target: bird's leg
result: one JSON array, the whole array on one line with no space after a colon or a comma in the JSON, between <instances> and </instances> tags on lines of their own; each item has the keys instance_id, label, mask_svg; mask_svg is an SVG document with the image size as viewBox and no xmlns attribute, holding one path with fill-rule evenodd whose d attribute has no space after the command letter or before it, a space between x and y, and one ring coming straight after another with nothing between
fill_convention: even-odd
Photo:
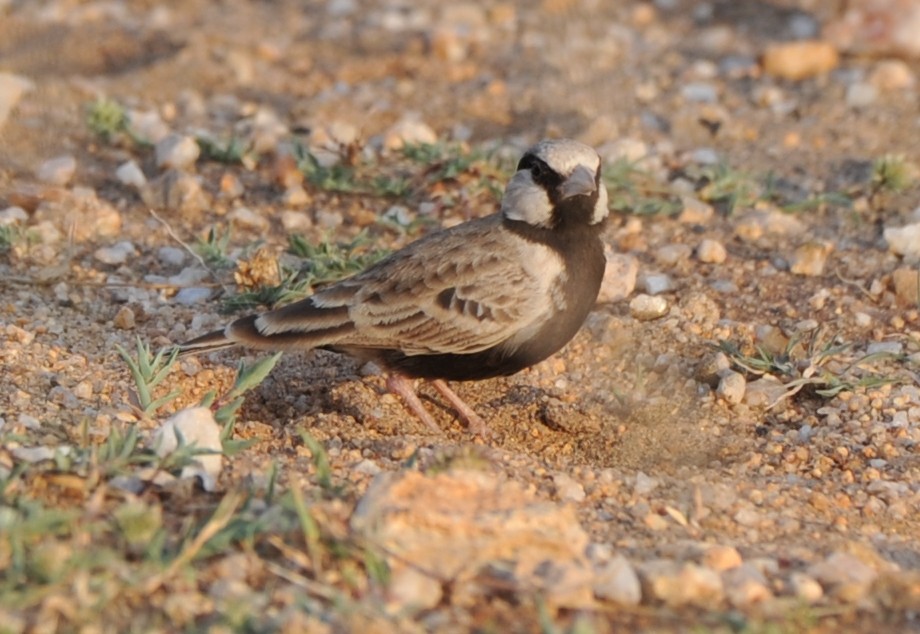
<instances>
[{"instance_id":1,"label":"bird's leg","mask_svg":"<svg viewBox=\"0 0 920 634\"><path fill-rule=\"evenodd\" d=\"M441 379L435 379L430 382L440 394L450 402L451 406L455 409L459 416L467 425L470 431L483 438L488 438L491 434L491 430L481 417L468 405Z\"/></svg>"},{"instance_id":2,"label":"bird's leg","mask_svg":"<svg viewBox=\"0 0 920 634\"><path fill-rule=\"evenodd\" d=\"M432 416L425 408L416 393L414 387L413 382L401 375L396 373L391 373L387 375L386 386L389 391L401 397L408 409L432 430L439 434L443 434L443 430L436 424Z\"/></svg>"}]
</instances>

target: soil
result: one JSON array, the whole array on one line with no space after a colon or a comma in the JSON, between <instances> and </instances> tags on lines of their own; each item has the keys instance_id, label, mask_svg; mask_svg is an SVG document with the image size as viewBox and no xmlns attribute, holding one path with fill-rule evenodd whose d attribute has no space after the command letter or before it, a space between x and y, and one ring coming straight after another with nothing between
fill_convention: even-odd
<instances>
[{"instance_id":1,"label":"soil","mask_svg":"<svg viewBox=\"0 0 920 634\"><path fill-rule=\"evenodd\" d=\"M114 345L133 348L136 336L158 348L202 333L226 320L217 295L191 306L175 301L175 288L157 288L144 276L178 274L159 256L159 248L194 242L212 227L233 225L230 249L235 256L256 242L278 254L287 243L281 145L292 136L311 142L343 125L356 132L349 142L419 180L426 170L381 149L399 122L421 122L443 138L511 157L543 136L575 137L615 157L624 138L639 146L649 172L672 188L668 200L686 211L686 197L703 199L713 175L700 153L712 153L741 180L761 187L756 200L711 197L712 217L614 212L605 239L614 251L636 257L641 276L657 272L669 276L668 311L660 320L637 320L625 299L599 304L575 339L553 358L510 378L453 385L495 432L489 440L474 439L434 389L423 384L419 391L444 433L433 434L386 392L383 378L345 357L322 351L285 355L268 378L246 398L235 433L258 443L224 463L223 490L281 464L282 484L312 471L298 432L305 429L328 450L334 474L363 491L369 480L349 471L362 459L395 471L414 455L432 463L472 453L545 499L561 499L554 473L571 474L588 495L577 503L578 518L593 543L610 545L635 563L692 558L693 544L732 545L749 561L774 561L770 591L795 595L779 581L857 543L872 550L876 569L920 572L920 472L915 443L920 441L920 309L897 294L891 274L912 263L889 250L882 229L914 221L920 187L875 193L872 162L887 154L920 163L916 87L883 91L868 105L853 105L847 85L871 75L882 57L846 54L832 71L796 82L764 75L758 61L765 46L797 37L796 24L827 25L840 17L845 2L519 2L451 5L370 1L61 2L0 3L0 67L34 82L0 130L0 209L15 205L29 213L28 227L49 219L63 235L54 245L17 246L0 257L0 331L3 335L0 413L5 423L41 445L73 442L84 425L99 443L120 420L139 421L131 406L134 385ZM87 109L101 95L137 112L156 111L169 129L188 135L202 129L219 138L246 134L258 109L269 109L287 131L250 166L201 159L183 172L198 176L207 203L149 213L150 200L115 176L118 165L134 159L152 182L162 173L151 148L125 140L105 141L87 127ZM860 377L886 377L892 383L856 387L828 398L807 388L769 408L749 397L756 375L744 372L749 394L739 401L724 398L702 368L725 340L754 355L755 344L778 353L797 335L803 338L792 361L811 360L804 348L836 341L852 346L819 368L840 375L874 343L898 342L897 358L867 363ZM387 249L404 245L416 236L372 223L398 203L412 214L441 195L428 183L402 198L332 192L305 181L307 237L349 241L362 229ZM915 629L916 600L899 612L869 589L855 602L834 594L830 583L818 607L834 609L796 631ZM601 631L688 631L687 622L720 629L727 604L603 613L594 624ZM239 358L256 359L254 352L237 351L181 360L168 381L181 394L168 410L197 403L207 391L228 389ZM81 188L117 212L118 232L76 236L72 219ZM431 224L448 224L495 211L494 197L462 194L468 180L443 184L460 202L432 207ZM787 215L800 224L792 232L765 230L753 237L741 230L752 217L845 191L849 204L822 203ZM447 622L460 629L491 623L515 623L513 603L496 601L468 610L441 605ZM76 158L76 173L61 185L35 177L42 162L64 154ZM826 265L816 274L793 273L798 247L829 244ZM96 252L121 240L130 240L136 252L122 264L106 264ZM728 250L725 262L701 262L695 251L703 239L714 239ZM265 219L264 226L230 220L241 205ZM128 328L115 316L126 306L135 318ZM242 194L227 195L228 175L240 182ZM532 613L516 630L537 629L538 617ZM920 63L910 57L899 60L917 77ZM672 245L688 245L685 257L669 258ZM700 84L713 91L713 99L692 97ZM39 429L21 429L25 415L40 421ZM647 476L654 483L647 492L635 483ZM227 272L213 282L233 286Z\"/></svg>"}]
</instances>

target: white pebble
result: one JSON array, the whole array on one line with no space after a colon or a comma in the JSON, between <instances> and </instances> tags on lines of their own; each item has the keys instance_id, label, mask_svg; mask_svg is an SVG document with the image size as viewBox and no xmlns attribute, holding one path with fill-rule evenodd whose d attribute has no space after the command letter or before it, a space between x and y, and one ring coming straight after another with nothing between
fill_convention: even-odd
<instances>
[{"instance_id":1,"label":"white pebble","mask_svg":"<svg viewBox=\"0 0 920 634\"><path fill-rule=\"evenodd\" d=\"M888 244L890 250L897 255L908 256L914 258L920 258L920 222L898 227L886 227L883 232L884 238Z\"/></svg>"},{"instance_id":2,"label":"white pebble","mask_svg":"<svg viewBox=\"0 0 920 634\"><path fill-rule=\"evenodd\" d=\"M644 294L640 294L631 300L629 305L630 313L634 318L640 321L649 321L657 319L667 314L669 307L667 300L662 297L652 296Z\"/></svg>"},{"instance_id":3,"label":"white pebble","mask_svg":"<svg viewBox=\"0 0 920 634\"><path fill-rule=\"evenodd\" d=\"M639 605L642 596L640 580L634 568L623 555L617 554L604 564L595 568L593 587L595 596L599 599L625 605Z\"/></svg>"},{"instance_id":4,"label":"white pebble","mask_svg":"<svg viewBox=\"0 0 920 634\"><path fill-rule=\"evenodd\" d=\"M408 144L433 144L437 142L437 135L433 129L425 123L412 116L407 116L396 123L385 132L383 143L385 149L392 150L397 150Z\"/></svg>"},{"instance_id":5,"label":"white pebble","mask_svg":"<svg viewBox=\"0 0 920 634\"><path fill-rule=\"evenodd\" d=\"M228 218L238 225L257 231L266 231L269 227L269 221L263 216L249 208L240 206L235 208L228 214Z\"/></svg>"},{"instance_id":6,"label":"white pebble","mask_svg":"<svg viewBox=\"0 0 920 634\"><path fill-rule=\"evenodd\" d=\"M101 247L94 251L94 257L103 264L116 265L124 264L130 256L134 256L137 252L133 244L129 241L120 241L114 245L106 247Z\"/></svg>"},{"instance_id":7,"label":"white pebble","mask_svg":"<svg viewBox=\"0 0 920 634\"><path fill-rule=\"evenodd\" d=\"M727 402L731 404L736 404L741 403L744 398L746 387L746 380L742 374L732 371L727 371L721 377L717 389L717 394Z\"/></svg>"},{"instance_id":8,"label":"white pebble","mask_svg":"<svg viewBox=\"0 0 920 634\"><path fill-rule=\"evenodd\" d=\"M648 295L659 295L670 291L674 289L674 285L671 277L665 274L645 274L640 277L639 281L639 285Z\"/></svg>"},{"instance_id":9,"label":"white pebble","mask_svg":"<svg viewBox=\"0 0 920 634\"><path fill-rule=\"evenodd\" d=\"M566 502L582 502L586 496L584 488L582 485L569 475L565 473L557 473L553 479L556 490L556 494L559 499Z\"/></svg>"},{"instance_id":10,"label":"white pebble","mask_svg":"<svg viewBox=\"0 0 920 634\"><path fill-rule=\"evenodd\" d=\"M283 210L280 215L281 224L287 233L300 233L305 232L311 228L313 224L311 219L307 212L291 210Z\"/></svg>"},{"instance_id":11,"label":"white pebble","mask_svg":"<svg viewBox=\"0 0 920 634\"><path fill-rule=\"evenodd\" d=\"M158 456L165 457L178 449L180 436L186 446L192 446L204 451L215 452L196 456L191 464L183 468L181 478L200 477L203 488L207 491L215 491L218 477L222 468L222 458L221 427L216 422L210 409L203 407L183 409L167 420L154 434L153 447Z\"/></svg>"},{"instance_id":12,"label":"white pebble","mask_svg":"<svg viewBox=\"0 0 920 634\"><path fill-rule=\"evenodd\" d=\"M115 174L117 179L123 184L137 188L141 188L147 184L147 179L140 167L134 160L129 160L118 167Z\"/></svg>"},{"instance_id":13,"label":"white pebble","mask_svg":"<svg viewBox=\"0 0 920 634\"><path fill-rule=\"evenodd\" d=\"M857 109L864 108L873 104L876 100L878 96L878 91L876 87L871 84L863 82L857 82L848 86L845 98L847 105Z\"/></svg>"},{"instance_id":14,"label":"white pebble","mask_svg":"<svg viewBox=\"0 0 920 634\"><path fill-rule=\"evenodd\" d=\"M620 301L629 296L635 289L639 268L639 262L635 256L613 252L612 248L604 248L607 262L601 287L597 300L602 303Z\"/></svg>"},{"instance_id":15,"label":"white pebble","mask_svg":"<svg viewBox=\"0 0 920 634\"><path fill-rule=\"evenodd\" d=\"M157 143L155 147L156 161L158 167L166 169L170 168L183 169L190 167L199 157L200 149L195 139L189 136L174 134L169 134Z\"/></svg>"},{"instance_id":16,"label":"white pebble","mask_svg":"<svg viewBox=\"0 0 920 634\"><path fill-rule=\"evenodd\" d=\"M188 255L185 250L177 247L169 246L161 246L157 252L157 259L162 265L169 266L180 266L184 264Z\"/></svg>"}]
</instances>

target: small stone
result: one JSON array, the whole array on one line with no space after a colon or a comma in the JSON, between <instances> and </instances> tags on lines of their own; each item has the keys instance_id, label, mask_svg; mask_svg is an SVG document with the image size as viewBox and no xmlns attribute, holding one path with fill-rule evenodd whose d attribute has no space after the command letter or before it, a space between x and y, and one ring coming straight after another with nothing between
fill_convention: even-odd
<instances>
[{"instance_id":1,"label":"small stone","mask_svg":"<svg viewBox=\"0 0 920 634\"><path fill-rule=\"evenodd\" d=\"M887 354L897 356L902 354L904 349L904 344L899 341L884 341L880 342L873 342L867 345L866 355Z\"/></svg>"},{"instance_id":2,"label":"small stone","mask_svg":"<svg viewBox=\"0 0 920 634\"><path fill-rule=\"evenodd\" d=\"M704 552L702 558L703 565L718 572L723 572L742 565L742 557L736 548L731 546L717 545L713 545Z\"/></svg>"},{"instance_id":3,"label":"small stone","mask_svg":"<svg viewBox=\"0 0 920 634\"><path fill-rule=\"evenodd\" d=\"M0 129L4 125L13 109L24 94L34 89L35 85L31 80L23 76L7 72L0 72Z\"/></svg>"},{"instance_id":4,"label":"small stone","mask_svg":"<svg viewBox=\"0 0 920 634\"><path fill-rule=\"evenodd\" d=\"M651 321L662 317L668 313L669 309L669 304L665 298L658 296L652 296L644 294L640 294L631 300L629 305L630 313L634 318L640 321Z\"/></svg>"},{"instance_id":5,"label":"small stone","mask_svg":"<svg viewBox=\"0 0 920 634\"><path fill-rule=\"evenodd\" d=\"M744 398L746 387L746 380L742 374L732 371L726 371L720 378L716 392L719 397L731 404L740 404Z\"/></svg>"},{"instance_id":6,"label":"small stone","mask_svg":"<svg viewBox=\"0 0 920 634\"><path fill-rule=\"evenodd\" d=\"M916 259L920 258L920 222L899 227L886 227L883 231L884 238L888 244L890 250L895 254Z\"/></svg>"},{"instance_id":7,"label":"small stone","mask_svg":"<svg viewBox=\"0 0 920 634\"><path fill-rule=\"evenodd\" d=\"M833 249L831 244L823 242L816 242L812 241L804 244L797 248L790 263L790 269L792 273L805 276L818 276L823 274L828 256Z\"/></svg>"},{"instance_id":8,"label":"small stone","mask_svg":"<svg viewBox=\"0 0 920 634\"><path fill-rule=\"evenodd\" d=\"M603 303L621 301L630 295L635 289L639 268L639 263L637 257L631 255L615 253L609 245L605 250L607 262L601 287L598 297L598 301Z\"/></svg>"},{"instance_id":9,"label":"small stone","mask_svg":"<svg viewBox=\"0 0 920 634\"><path fill-rule=\"evenodd\" d=\"M185 170L196 162L200 154L200 148L196 140L192 137L173 133L168 135L155 144L156 163L159 168Z\"/></svg>"},{"instance_id":10,"label":"small stone","mask_svg":"<svg viewBox=\"0 0 920 634\"><path fill-rule=\"evenodd\" d=\"M892 272L892 280L896 297L899 304L903 306L916 306L920 301L920 271L915 267L901 267Z\"/></svg>"},{"instance_id":11,"label":"small stone","mask_svg":"<svg viewBox=\"0 0 920 634\"><path fill-rule=\"evenodd\" d=\"M824 560L809 567L806 573L824 587L832 591L835 597L847 602L857 602L866 596L872 583L878 576L878 572L873 568L854 555L843 551L836 551Z\"/></svg>"},{"instance_id":12,"label":"small stone","mask_svg":"<svg viewBox=\"0 0 920 634\"><path fill-rule=\"evenodd\" d=\"M827 42L815 40L805 40L773 44L767 47L763 55L762 62L765 73L781 78L796 81L825 74L837 67L839 60L839 55L835 47Z\"/></svg>"},{"instance_id":13,"label":"small stone","mask_svg":"<svg viewBox=\"0 0 920 634\"><path fill-rule=\"evenodd\" d=\"M726 571L722 575L722 579L726 597L731 605L740 609L748 608L753 605L767 601L773 598L773 594L769 588L768 583L762 572L750 563L745 563Z\"/></svg>"},{"instance_id":14,"label":"small stone","mask_svg":"<svg viewBox=\"0 0 920 634\"><path fill-rule=\"evenodd\" d=\"M282 202L285 206L295 208L305 207L310 201L310 196L302 184L298 183L287 187L282 196Z\"/></svg>"},{"instance_id":15,"label":"small stone","mask_svg":"<svg viewBox=\"0 0 920 634\"><path fill-rule=\"evenodd\" d=\"M173 298L173 301L182 305L193 305L206 302L213 294L213 290L209 288L197 287L187 287L179 290Z\"/></svg>"},{"instance_id":16,"label":"small stone","mask_svg":"<svg viewBox=\"0 0 920 634\"><path fill-rule=\"evenodd\" d=\"M704 263L722 264L727 258L727 253L726 249L722 243L713 239L704 239L698 246L696 250L696 256L698 260Z\"/></svg>"},{"instance_id":17,"label":"small stone","mask_svg":"<svg viewBox=\"0 0 920 634\"><path fill-rule=\"evenodd\" d=\"M753 242L765 236L799 236L805 233L806 229L803 223L792 215L784 213L778 210L773 209L769 210L757 210L747 213L740 217L735 226L735 234L745 242Z\"/></svg>"},{"instance_id":18,"label":"small stone","mask_svg":"<svg viewBox=\"0 0 920 634\"><path fill-rule=\"evenodd\" d=\"M435 144L437 140L437 135L433 129L416 117L407 116L396 123L385 132L383 142L384 148L388 150L400 150L404 145L427 144Z\"/></svg>"},{"instance_id":19,"label":"small stone","mask_svg":"<svg viewBox=\"0 0 920 634\"><path fill-rule=\"evenodd\" d=\"M282 226L287 233L305 233L314 226L312 220L306 212L287 209L281 212L280 219Z\"/></svg>"},{"instance_id":20,"label":"small stone","mask_svg":"<svg viewBox=\"0 0 920 634\"><path fill-rule=\"evenodd\" d=\"M770 407L781 400L787 393L786 387L776 378L771 375L765 375L759 379L748 383L746 387L744 402L750 407L763 408Z\"/></svg>"},{"instance_id":21,"label":"small stone","mask_svg":"<svg viewBox=\"0 0 920 634\"><path fill-rule=\"evenodd\" d=\"M236 224L251 230L261 232L268 231L270 224L268 219L254 211L248 207L241 206L235 208L228 214L228 218Z\"/></svg>"},{"instance_id":22,"label":"small stone","mask_svg":"<svg viewBox=\"0 0 920 634\"><path fill-rule=\"evenodd\" d=\"M73 393L78 399L87 400L91 398L93 394L93 386L91 381L87 380L83 380L76 384L73 389Z\"/></svg>"},{"instance_id":23,"label":"small stone","mask_svg":"<svg viewBox=\"0 0 920 634\"><path fill-rule=\"evenodd\" d=\"M692 248L685 244L676 243L665 245L656 250L655 255L656 260L665 265L672 266L689 259L692 253Z\"/></svg>"},{"instance_id":24,"label":"small stone","mask_svg":"<svg viewBox=\"0 0 920 634\"><path fill-rule=\"evenodd\" d=\"M573 502L578 503L584 501L586 495L583 485L566 473L559 473L554 476L553 480L556 490L556 494L559 499L566 502Z\"/></svg>"},{"instance_id":25,"label":"small stone","mask_svg":"<svg viewBox=\"0 0 920 634\"><path fill-rule=\"evenodd\" d=\"M799 572L794 572L790 577L790 586L795 596L809 604L817 603L822 597L824 593L820 583L806 574Z\"/></svg>"},{"instance_id":26,"label":"small stone","mask_svg":"<svg viewBox=\"0 0 920 634\"><path fill-rule=\"evenodd\" d=\"M162 246L157 251L157 258L160 263L161 264L168 267L175 267L182 266L186 262L188 255L187 251L179 247L167 246Z\"/></svg>"},{"instance_id":27,"label":"small stone","mask_svg":"<svg viewBox=\"0 0 920 634\"><path fill-rule=\"evenodd\" d=\"M154 110L142 111L132 110L128 112L128 116L131 131L136 137L152 144L158 143L170 134L169 126L163 120L158 111Z\"/></svg>"},{"instance_id":28,"label":"small stone","mask_svg":"<svg viewBox=\"0 0 920 634\"><path fill-rule=\"evenodd\" d=\"M70 182L74 175L77 165L75 157L67 155L47 160L40 165L36 172L37 179L46 183L57 186L63 186Z\"/></svg>"},{"instance_id":29,"label":"small stone","mask_svg":"<svg viewBox=\"0 0 920 634\"><path fill-rule=\"evenodd\" d=\"M678 217L678 221L685 224L695 224L702 225L706 224L711 220L715 213L714 209L711 205L691 196L682 196L682 209Z\"/></svg>"},{"instance_id":30,"label":"small stone","mask_svg":"<svg viewBox=\"0 0 920 634\"><path fill-rule=\"evenodd\" d=\"M640 470L635 476L634 491L637 496L646 496L654 490L660 485L660 481L658 479L649 476Z\"/></svg>"},{"instance_id":31,"label":"small stone","mask_svg":"<svg viewBox=\"0 0 920 634\"><path fill-rule=\"evenodd\" d=\"M19 206L12 206L0 211L0 226L6 226L18 224L23 224L27 222L29 217L27 212Z\"/></svg>"},{"instance_id":32,"label":"small stone","mask_svg":"<svg viewBox=\"0 0 920 634\"><path fill-rule=\"evenodd\" d=\"M660 560L653 560L640 565L638 570L644 596L661 601L671 607L693 606L711 609L719 605L724 597L724 590L721 578L716 572L692 563L680 564L676 562Z\"/></svg>"},{"instance_id":33,"label":"small stone","mask_svg":"<svg viewBox=\"0 0 920 634\"><path fill-rule=\"evenodd\" d=\"M639 279L639 285L648 295L657 295L674 290L674 285L671 277L665 274L644 274Z\"/></svg>"},{"instance_id":34,"label":"small stone","mask_svg":"<svg viewBox=\"0 0 920 634\"><path fill-rule=\"evenodd\" d=\"M715 387L719 384L721 378L725 372L729 371L731 364L730 360L724 352L719 351L710 354L703 359L697 367L696 378L699 382Z\"/></svg>"},{"instance_id":35,"label":"small stone","mask_svg":"<svg viewBox=\"0 0 920 634\"><path fill-rule=\"evenodd\" d=\"M607 562L595 568L593 589L595 596L599 599L623 605L639 605L642 596L640 580L634 568L627 559L620 554L616 554Z\"/></svg>"},{"instance_id":36,"label":"small stone","mask_svg":"<svg viewBox=\"0 0 920 634\"><path fill-rule=\"evenodd\" d=\"M612 142L603 144L598 150L604 161L609 164L613 164L619 161L626 161L630 163L636 163L647 157L650 153L648 145L643 141L639 139L630 137L623 137Z\"/></svg>"},{"instance_id":37,"label":"small stone","mask_svg":"<svg viewBox=\"0 0 920 634\"><path fill-rule=\"evenodd\" d=\"M143 187L148 183L145 175L137 163L133 160L129 160L119 166L116 170L116 178L123 184L134 187L139 189Z\"/></svg>"},{"instance_id":38,"label":"small stone","mask_svg":"<svg viewBox=\"0 0 920 634\"><path fill-rule=\"evenodd\" d=\"M133 310L127 306L121 306L117 312L113 319L113 323L116 328L123 330L132 330L135 326L135 315Z\"/></svg>"},{"instance_id":39,"label":"small stone","mask_svg":"<svg viewBox=\"0 0 920 634\"><path fill-rule=\"evenodd\" d=\"M191 464L182 468L181 478L200 477L203 489L210 492L216 490L217 479L222 468L222 459L221 426L216 422L210 409L205 407L195 407L181 410L171 417L154 433L153 448L157 456L164 457L174 452L179 446L180 438L184 445L213 453L195 455Z\"/></svg>"},{"instance_id":40,"label":"small stone","mask_svg":"<svg viewBox=\"0 0 920 634\"><path fill-rule=\"evenodd\" d=\"M864 82L855 82L847 87L845 98L846 103L850 108L860 109L868 107L876 102L878 95L878 90L874 85Z\"/></svg>"},{"instance_id":41,"label":"small stone","mask_svg":"<svg viewBox=\"0 0 920 634\"><path fill-rule=\"evenodd\" d=\"M133 244L129 241L121 241L112 246L99 248L94 251L94 257L103 264L114 265L120 265L126 263L128 258L136 254L137 252Z\"/></svg>"},{"instance_id":42,"label":"small stone","mask_svg":"<svg viewBox=\"0 0 920 634\"><path fill-rule=\"evenodd\" d=\"M869 77L869 83L881 92L892 92L907 89L914 87L916 83L916 79L911 68L903 60L895 59L889 59L878 62Z\"/></svg>"},{"instance_id":43,"label":"small stone","mask_svg":"<svg viewBox=\"0 0 920 634\"><path fill-rule=\"evenodd\" d=\"M716 103L718 100L718 92L715 86L709 83L697 82L684 85L681 89L681 95L687 102L706 103Z\"/></svg>"}]
</instances>

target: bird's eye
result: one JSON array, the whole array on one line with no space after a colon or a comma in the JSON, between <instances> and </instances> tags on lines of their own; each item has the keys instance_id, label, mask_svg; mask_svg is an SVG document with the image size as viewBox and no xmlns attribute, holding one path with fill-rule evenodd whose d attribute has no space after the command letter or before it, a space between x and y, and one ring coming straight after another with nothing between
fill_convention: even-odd
<instances>
[{"instance_id":1,"label":"bird's eye","mask_svg":"<svg viewBox=\"0 0 920 634\"><path fill-rule=\"evenodd\" d=\"M543 163L538 161L534 161L530 168L531 174L536 181L546 173L546 167Z\"/></svg>"}]
</instances>

